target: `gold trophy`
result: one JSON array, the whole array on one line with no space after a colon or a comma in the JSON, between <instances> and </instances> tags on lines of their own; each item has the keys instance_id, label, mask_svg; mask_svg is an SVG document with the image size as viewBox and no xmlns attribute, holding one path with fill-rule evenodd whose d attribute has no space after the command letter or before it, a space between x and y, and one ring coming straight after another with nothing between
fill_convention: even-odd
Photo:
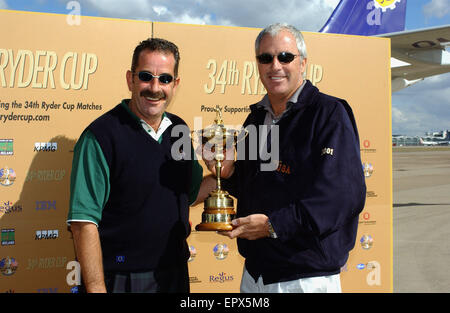
<instances>
[{"instance_id":1,"label":"gold trophy","mask_svg":"<svg viewBox=\"0 0 450 313\"><path fill-rule=\"evenodd\" d=\"M202 214L202 222L196 226L196 231L228 231L233 229L231 222L235 217L234 202L233 198L229 194L229 193L221 188L221 178L222 162L224 159L224 147L229 147L237 143L238 137L236 130L230 129L225 127L222 120L220 110L216 110L216 118L213 124L205 129L198 131L204 145L207 143L214 146L214 154L216 173L216 189L211 192L204 202L204 211ZM241 140L246 137L244 136Z\"/></svg>"}]
</instances>

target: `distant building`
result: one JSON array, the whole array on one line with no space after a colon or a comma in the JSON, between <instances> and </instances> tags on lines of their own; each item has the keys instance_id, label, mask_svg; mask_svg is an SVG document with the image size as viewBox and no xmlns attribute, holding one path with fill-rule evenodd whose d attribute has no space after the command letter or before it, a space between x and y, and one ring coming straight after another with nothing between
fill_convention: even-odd
<instances>
[{"instance_id":1,"label":"distant building","mask_svg":"<svg viewBox=\"0 0 450 313\"><path fill-rule=\"evenodd\" d=\"M392 138L392 142L393 146L416 146L421 145L420 142L420 137L418 136L413 136L397 135L393 135Z\"/></svg>"},{"instance_id":2,"label":"distant building","mask_svg":"<svg viewBox=\"0 0 450 313\"><path fill-rule=\"evenodd\" d=\"M450 130L443 130L438 132L426 132L424 136L414 136L396 135L392 135L392 142L393 146L425 146L446 145L450 144Z\"/></svg>"}]
</instances>

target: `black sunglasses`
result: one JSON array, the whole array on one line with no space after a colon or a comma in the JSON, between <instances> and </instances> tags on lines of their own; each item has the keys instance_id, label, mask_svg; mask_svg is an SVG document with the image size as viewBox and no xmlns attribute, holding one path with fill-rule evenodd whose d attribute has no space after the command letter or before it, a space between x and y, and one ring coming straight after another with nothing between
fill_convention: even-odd
<instances>
[{"instance_id":1,"label":"black sunglasses","mask_svg":"<svg viewBox=\"0 0 450 313\"><path fill-rule=\"evenodd\" d=\"M163 84L168 84L172 82L174 77L169 74L167 74L155 75L147 71L141 71L133 74L137 74L137 75L142 82L149 82L154 78L158 78L159 82Z\"/></svg>"},{"instance_id":2,"label":"black sunglasses","mask_svg":"<svg viewBox=\"0 0 450 313\"><path fill-rule=\"evenodd\" d=\"M294 57L300 56L289 52L281 52L276 56L278 60L280 63L284 63L286 64L291 62L296 58ZM273 62L274 56L268 53L262 53L256 57L259 63L264 64L269 64Z\"/></svg>"}]
</instances>

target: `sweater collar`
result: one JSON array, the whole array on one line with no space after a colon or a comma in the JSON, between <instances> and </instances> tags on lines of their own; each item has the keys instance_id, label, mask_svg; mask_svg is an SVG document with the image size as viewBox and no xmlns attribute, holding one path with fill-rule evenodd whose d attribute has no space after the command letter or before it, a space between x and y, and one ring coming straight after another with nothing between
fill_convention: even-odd
<instances>
[{"instance_id":1,"label":"sweater collar","mask_svg":"<svg viewBox=\"0 0 450 313\"><path fill-rule=\"evenodd\" d=\"M132 112L129 106L130 99L123 99L120 105L128 112L133 119L137 123L144 129L147 134L160 143L161 143L162 139L162 136L165 130L171 125L172 125L172 122L167 115L166 112L163 113L161 123L157 131L156 131L147 123L143 120L139 118L136 114Z\"/></svg>"}]
</instances>

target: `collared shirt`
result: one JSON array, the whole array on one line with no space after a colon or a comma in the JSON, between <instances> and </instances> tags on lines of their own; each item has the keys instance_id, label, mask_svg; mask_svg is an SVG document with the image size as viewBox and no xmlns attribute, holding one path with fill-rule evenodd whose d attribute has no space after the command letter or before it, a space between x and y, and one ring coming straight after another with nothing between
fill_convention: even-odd
<instances>
[{"instance_id":1,"label":"collared shirt","mask_svg":"<svg viewBox=\"0 0 450 313\"><path fill-rule=\"evenodd\" d=\"M264 125L273 125L277 123L289 110L291 108L292 104L297 102L299 96L305 85L306 79L305 81L304 79L302 84L289 99L286 104L286 108L280 115L276 116L272 108L268 95L266 94L263 98L257 105L257 106L262 107L267 111L264 122Z\"/></svg>"},{"instance_id":2,"label":"collared shirt","mask_svg":"<svg viewBox=\"0 0 450 313\"><path fill-rule=\"evenodd\" d=\"M140 119L141 124L145 131L154 139L160 143L161 143L161 137L164 132L172 123L165 113L163 113L163 116L159 127L157 131L155 133L155 130L147 123L144 120Z\"/></svg>"},{"instance_id":3,"label":"collared shirt","mask_svg":"<svg viewBox=\"0 0 450 313\"><path fill-rule=\"evenodd\" d=\"M141 125L146 132L148 134L154 139L160 143L161 143L162 135L165 131L172 123L170 119L167 116L165 112L163 113L161 122L157 131L156 131L146 122L142 119L139 119L131 110L127 104L126 101L122 101L121 105L132 115L135 119L140 121Z\"/></svg>"},{"instance_id":4,"label":"collared shirt","mask_svg":"<svg viewBox=\"0 0 450 313\"><path fill-rule=\"evenodd\" d=\"M289 111L293 103L296 103L298 100L298 98L305 85L306 80L303 80L303 83L299 87L289 99L286 104L286 108L280 115L276 116L272 108L268 95L266 94L263 98L256 106L264 108L267 112L265 116L264 125L269 125L268 129L264 129L263 131L268 132L261 135L260 155L265 155L267 150L267 142L271 127L276 124L277 124L280 119ZM274 160L272 161L278 163L278 160Z\"/></svg>"}]
</instances>

